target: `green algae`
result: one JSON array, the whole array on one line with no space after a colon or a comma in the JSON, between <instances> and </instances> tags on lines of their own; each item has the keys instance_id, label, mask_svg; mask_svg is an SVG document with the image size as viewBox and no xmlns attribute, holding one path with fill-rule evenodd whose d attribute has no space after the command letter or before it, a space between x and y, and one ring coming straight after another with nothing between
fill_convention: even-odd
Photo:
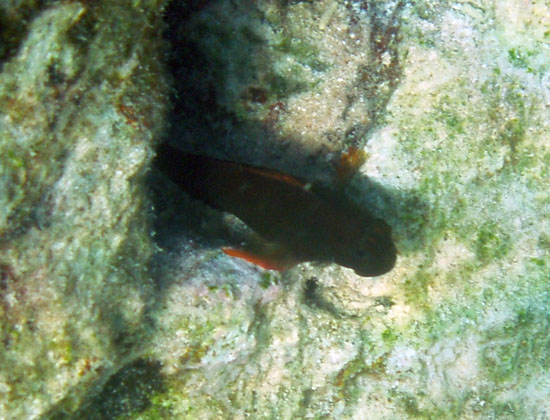
<instances>
[{"instance_id":1,"label":"green algae","mask_svg":"<svg viewBox=\"0 0 550 420\"><path fill-rule=\"evenodd\" d=\"M419 269L410 277L405 280L403 284L403 290L407 303L416 307L428 309L429 307L429 287L433 280L433 275L423 269Z\"/></svg>"},{"instance_id":2,"label":"green algae","mask_svg":"<svg viewBox=\"0 0 550 420\"><path fill-rule=\"evenodd\" d=\"M399 333L391 328L387 328L382 332L381 337L384 343L391 348L398 341L399 337Z\"/></svg>"},{"instance_id":3,"label":"green algae","mask_svg":"<svg viewBox=\"0 0 550 420\"><path fill-rule=\"evenodd\" d=\"M270 271L265 270L261 275L261 278L259 284L260 288L266 289L270 287L270 286L277 285L281 282L278 276Z\"/></svg>"},{"instance_id":4,"label":"green algae","mask_svg":"<svg viewBox=\"0 0 550 420\"><path fill-rule=\"evenodd\" d=\"M319 72L326 71L329 67L329 65L319 59L319 50L317 46L301 39L297 39L291 36L286 36L277 44L274 45L274 50L291 56L296 59L296 61L305 66L309 67L313 70Z\"/></svg>"},{"instance_id":5,"label":"green algae","mask_svg":"<svg viewBox=\"0 0 550 420\"><path fill-rule=\"evenodd\" d=\"M456 99L451 95L443 95L434 108L434 113L433 118L437 121L445 121L447 128L447 132L451 139L458 135L464 135L467 123L464 114L459 111L454 103Z\"/></svg>"},{"instance_id":6,"label":"green algae","mask_svg":"<svg viewBox=\"0 0 550 420\"><path fill-rule=\"evenodd\" d=\"M527 381L541 369L545 371L550 368L550 361L547 356L550 349L550 340L547 334L547 330L550 324L550 316L536 307L527 306L516 309L514 317L498 327L488 331L484 337L487 341L481 355L481 361L488 376L495 384L499 385L505 383L513 384L522 381Z\"/></svg>"},{"instance_id":7,"label":"green algae","mask_svg":"<svg viewBox=\"0 0 550 420\"><path fill-rule=\"evenodd\" d=\"M99 394L86 403L86 409L75 414L80 418L90 419L97 418L127 419L132 418L142 418L142 413L146 412L154 407L158 407L157 399L159 394L166 392L166 386L160 371L160 366L158 362L144 359L138 359L122 367L110 377ZM163 410L164 414L169 410Z\"/></svg>"},{"instance_id":8,"label":"green algae","mask_svg":"<svg viewBox=\"0 0 550 420\"><path fill-rule=\"evenodd\" d=\"M511 63L515 66L521 68L528 68L529 58L534 53L514 48L508 49L508 58Z\"/></svg>"},{"instance_id":9,"label":"green algae","mask_svg":"<svg viewBox=\"0 0 550 420\"><path fill-rule=\"evenodd\" d=\"M144 420L160 420L169 418L173 418L176 414L175 408L177 407L177 413L178 417L184 420L197 418L196 413L193 407L193 403L191 399L187 401L187 404L182 404L182 395L176 392L166 392L162 393L155 393L150 398L150 407L139 413L132 416L128 416L125 418ZM177 388L176 384L170 384L174 387L174 391Z\"/></svg>"},{"instance_id":10,"label":"green algae","mask_svg":"<svg viewBox=\"0 0 550 420\"><path fill-rule=\"evenodd\" d=\"M475 250L478 261L482 264L501 259L509 252L512 247L511 239L509 235L493 222L488 222L478 228L475 243Z\"/></svg>"}]
</instances>

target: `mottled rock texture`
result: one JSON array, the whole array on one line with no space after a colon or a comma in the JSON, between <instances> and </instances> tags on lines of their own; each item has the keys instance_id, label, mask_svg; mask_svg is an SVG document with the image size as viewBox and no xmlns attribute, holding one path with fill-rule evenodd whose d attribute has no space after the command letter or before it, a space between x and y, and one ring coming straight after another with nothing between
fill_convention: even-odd
<instances>
[{"instance_id":1,"label":"mottled rock texture","mask_svg":"<svg viewBox=\"0 0 550 420\"><path fill-rule=\"evenodd\" d=\"M96 388L101 386L120 363L130 358L143 332L145 316L153 287L147 268L153 250L142 185L144 173L152 155L152 141L162 129L166 84L160 64L159 2L19 2L3 2L0 6L1 35L0 66L0 295L0 417L7 419L43 418L49 412L70 413Z\"/></svg>"},{"instance_id":2,"label":"mottled rock texture","mask_svg":"<svg viewBox=\"0 0 550 420\"><path fill-rule=\"evenodd\" d=\"M26 24L9 26L1 34L0 137L0 192L2 351L0 355L0 415L9 418L253 419L550 419L550 340L547 333L550 323L550 6L544 0L467 1L213 1L53 3L33 10L34 2L17 3L0 16L14 16ZM155 140L161 136L187 150L283 170L305 177L330 181L338 153L351 145L367 150L370 158L345 189L347 194L392 225L399 256L395 270L377 278L362 278L337 265L303 264L282 274L267 272L222 254L219 245L236 244L250 233L239 221L189 199L154 170L143 180ZM172 110L164 119L166 95L171 94ZM150 215L157 235L150 239ZM153 246L159 247L148 272ZM170 74L171 92L164 86Z\"/></svg>"}]
</instances>

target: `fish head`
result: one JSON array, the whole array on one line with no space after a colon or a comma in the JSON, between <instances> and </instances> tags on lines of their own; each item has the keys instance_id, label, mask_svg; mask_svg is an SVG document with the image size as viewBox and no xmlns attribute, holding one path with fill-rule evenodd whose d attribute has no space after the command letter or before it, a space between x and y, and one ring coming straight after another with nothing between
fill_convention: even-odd
<instances>
[{"instance_id":1,"label":"fish head","mask_svg":"<svg viewBox=\"0 0 550 420\"><path fill-rule=\"evenodd\" d=\"M391 270L395 266L397 250L392 240L392 231L390 226L380 219L370 218L362 218L360 219L353 219L360 223L352 227L353 231L348 233L345 246L341 246L338 253L337 263L346 267L353 269L357 275L368 277L381 275Z\"/></svg>"}]
</instances>

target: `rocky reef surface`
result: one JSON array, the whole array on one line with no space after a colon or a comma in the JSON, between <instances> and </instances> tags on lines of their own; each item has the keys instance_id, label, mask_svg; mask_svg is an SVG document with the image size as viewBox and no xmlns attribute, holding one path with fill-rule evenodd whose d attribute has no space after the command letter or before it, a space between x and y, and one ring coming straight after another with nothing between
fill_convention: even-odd
<instances>
[{"instance_id":1,"label":"rocky reef surface","mask_svg":"<svg viewBox=\"0 0 550 420\"><path fill-rule=\"evenodd\" d=\"M541 419L550 418L550 315L550 8L543 0L410 1L160 1L36 2L28 0L0 6L0 325L0 417L10 419L117 418L140 419ZM349 145L366 150L369 159L346 187L346 194L391 224L399 255L395 269L385 275L367 279L334 264L304 263L284 273L269 272L223 254L219 246L237 243L250 232L235 218L187 198L150 166L155 144L164 139L195 152L282 170L309 179L331 180L333 164Z\"/></svg>"},{"instance_id":2,"label":"rocky reef surface","mask_svg":"<svg viewBox=\"0 0 550 420\"><path fill-rule=\"evenodd\" d=\"M48 418L50 413L72 413L92 393L100 390L109 377L123 365L134 359L134 349L141 341L146 325L145 314L155 287L146 267L154 250L147 221L150 206L142 194L144 173L152 156L152 141L162 132L167 87L160 62L158 32L153 30L159 19L155 1L136 9L131 2L107 2L86 5L78 2L15 2L2 2L0 9L0 36L2 40L0 86L0 326L0 417L6 419Z\"/></svg>"}]
</instances>

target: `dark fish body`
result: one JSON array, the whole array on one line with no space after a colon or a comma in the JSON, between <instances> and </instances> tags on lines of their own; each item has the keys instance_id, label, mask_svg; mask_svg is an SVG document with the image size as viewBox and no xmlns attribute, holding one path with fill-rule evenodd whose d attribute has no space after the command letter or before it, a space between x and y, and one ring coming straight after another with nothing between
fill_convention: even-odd
<instances>
[{"instance_id":1,"label":"dark fish body","mask_svg":"<svg viewBox=\"0 0 550 420\"><path fill-rule=\"evenodd\" d=\"M391 229L383 220L374 218L342 196L336 197L314 185L306 183L294 177L273 170L186 153L164 143L159 149L155 165L175 183L194 198L201 200L213 207L237 216L264 239L280 246L291 255L295 262L312 261L332 262L354 269L357 274L364 276L380 275L392 269L396 259L396 250L391 238Z\"/></svg>"}]
</instances>

